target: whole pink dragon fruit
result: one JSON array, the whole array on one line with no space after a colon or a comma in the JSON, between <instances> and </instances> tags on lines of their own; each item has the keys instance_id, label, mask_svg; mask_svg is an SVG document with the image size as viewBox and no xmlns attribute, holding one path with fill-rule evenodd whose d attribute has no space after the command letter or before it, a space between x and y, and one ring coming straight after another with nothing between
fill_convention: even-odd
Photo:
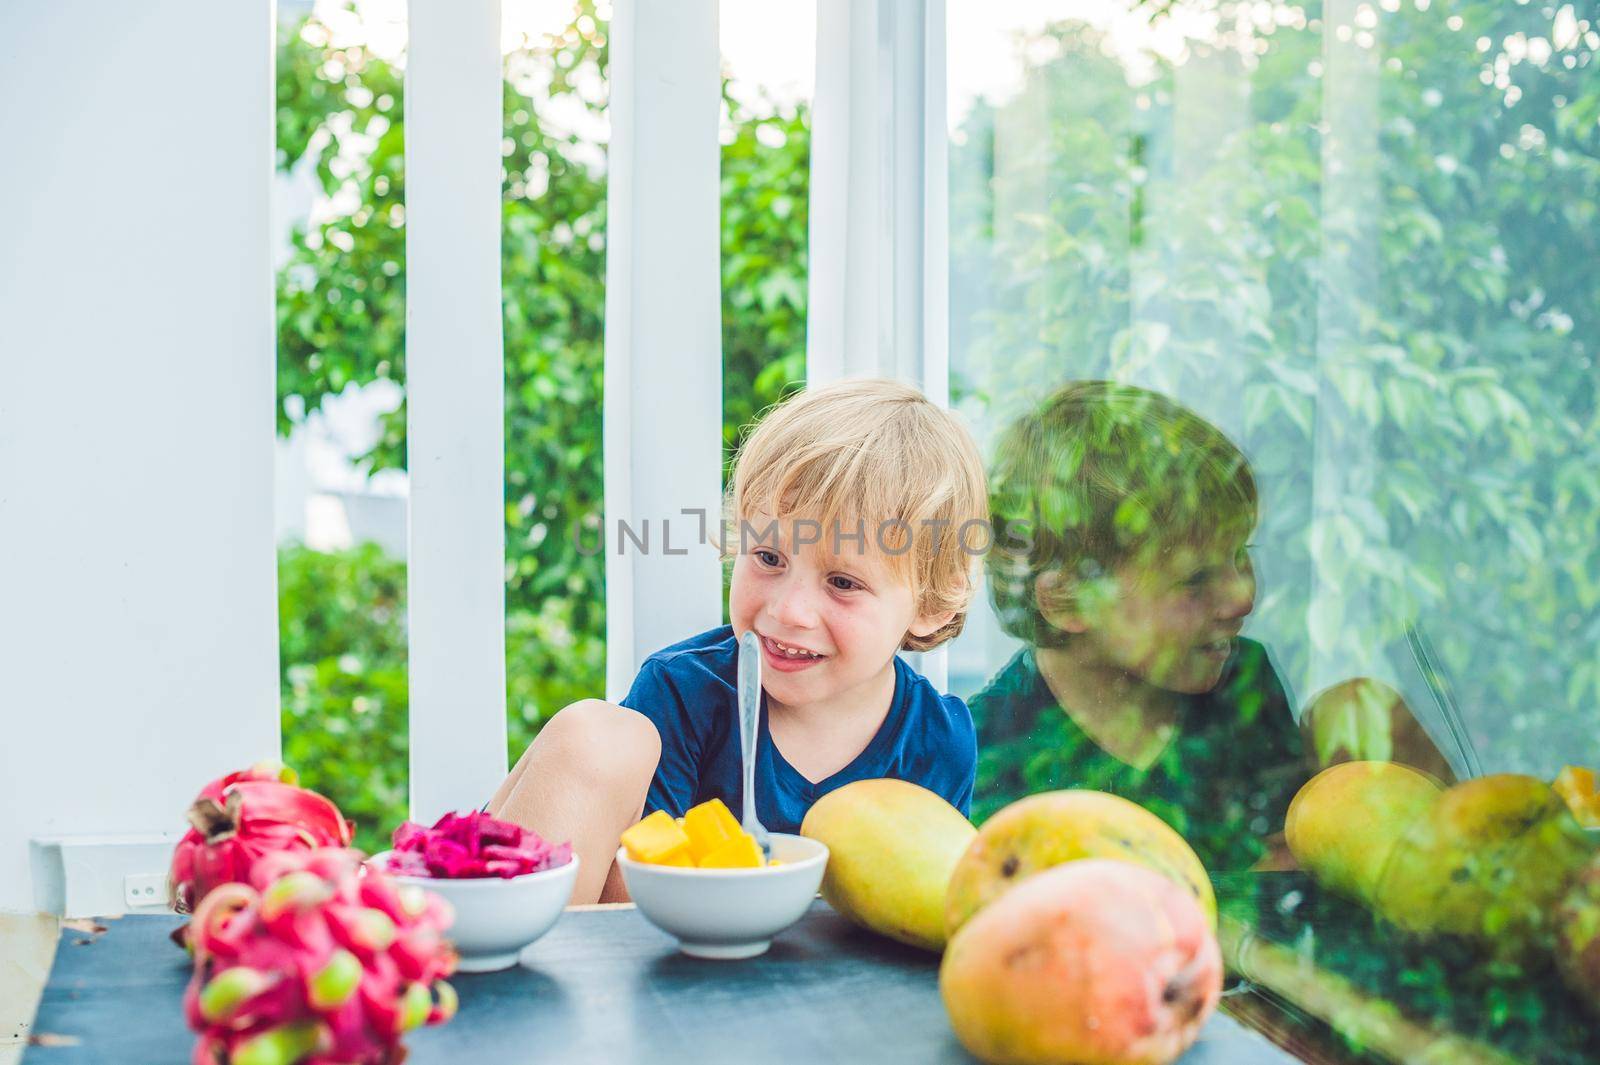
<instances>
[{"instance_id":1,"label":"whole pink dragon fruit","mask_svg":"<svg viewBox=\"0 0 1600 1065\"><path fill-rule=\"evenodd\" d=\"M352 840L352 828L331 801L315 792L296 786L297 774L280 763L266 762L225 776L205 786L186 814L192 826L175 848L169 876L169 893L173 907L180 913L190 912L212 888L224 883L247 882L253 866L263 855L286 849L304 850L319 847L347 847Z\"/></svg>"},{"instance_id":2,"label":"whole pink dragon fruit","mask_svg":"<svg viewBox=\"0 0 1600 1065\"><path fill-rule=\"evenodd\" d=\"M403 1034L421 1025L447 1022L457 1009L456 993L444 979L454 971L456 955L443 933L454 917L447 902L429 893L397 886L383 874L363 867L360 853L340 847L271 853L254 864L249 883L220 884L202 900L189 929L196 965L183 1002L188 1023L199 1034L192 1065L396 1065L404 1059Z\"/></svg>"}]
</instances>

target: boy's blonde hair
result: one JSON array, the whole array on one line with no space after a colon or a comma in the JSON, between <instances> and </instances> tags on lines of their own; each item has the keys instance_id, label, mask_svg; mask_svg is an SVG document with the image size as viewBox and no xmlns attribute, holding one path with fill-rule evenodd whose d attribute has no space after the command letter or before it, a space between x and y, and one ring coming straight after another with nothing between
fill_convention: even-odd
<instances>
[{"instance_id":1,"label":"boy's blonde hair","mask_svg":"<svg viewBox=\"0 0 1600 1065\"><path fill-rule=\"evenodd\" d=\"M930 650L960 633L973 592L975 564L991 540L983 463L970 434L954 414L933 404L914 387L886 379L849 379L797 394L768 412L740 449L724 503L732 543L722 544L725 556L739 550L743 523L758 515L783 522L807 519L821 523L820 550L836 556L845 543L880 548L893 574L911 586L918 616L955 611L953 620L925 638L906 634L902 650Z\"/></svg>"},{"instance_id":2,"label":"boy's blonde hair","mask_svg":"<svg viewBox=\"0 0 1600 1065\"><path fill-rule=\"evenodd\" d=\"M1005 430L997 445L991 480L991 507L998 536L987 559L990 588L1003 629L1034 646L1061 647L1071 638L1051 623L1040 597L1039 578L1049 572L1076 582L1100 576L1130 561L1147 562L1173 545L1248 535L1257 521L1257 488L1246 456L1220 430L1194 412L1161 394L1130 385L1094 380L1068 382Z\"/></svg>"}]
</instances>

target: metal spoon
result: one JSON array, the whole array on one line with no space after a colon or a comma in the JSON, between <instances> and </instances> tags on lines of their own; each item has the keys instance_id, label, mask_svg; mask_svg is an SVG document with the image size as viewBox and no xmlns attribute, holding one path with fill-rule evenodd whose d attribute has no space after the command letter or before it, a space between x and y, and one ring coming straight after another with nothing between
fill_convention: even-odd
<instances>
[{"instance_id":1,"label":"metal spoon","mask_svg":"<svg viewBox=\"0 0 1600 1065\"><path fill-rule=\"evenodd\" d=\"M752 630L744 633L740 638L738 658L737 689L743 765L743 803L742 828L751 835L762 850L764 858L771 860L770 835L757 818L755 800L755 769L761 698L761 651L758 635Z\"/></svg>"}]
</instances>

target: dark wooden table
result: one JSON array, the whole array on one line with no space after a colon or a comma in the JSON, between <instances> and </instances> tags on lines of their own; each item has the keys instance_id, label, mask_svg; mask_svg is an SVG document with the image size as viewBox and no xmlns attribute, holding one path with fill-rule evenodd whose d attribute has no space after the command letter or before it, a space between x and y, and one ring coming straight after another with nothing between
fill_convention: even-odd
<instances>
[{"instance_id":1,"label":"dark wooden table","mask_svg":"<svg viewBox=\"0 0 1600 1065\"><path fill-rule=\"evenodd\" d=\"M453 976L462 1004L452 1023L412 1034L410 1065L534 1062L855 1062L971 1065L947 1023L937 987L937 958L857 930L819 901L801 923L779 936L765 956L740 962L703 961L678 954L672 941L630 907L567 912L552 931L524 953L521 966L501 973ZM177 918L143 916L102 922L104 932L65 929L34 1027L37 1042L26 1051L24 1065L173 1065L188 1061L194 1040L182 1020L180 1000L190 970L186 957L166 939ZM1277 1065L1295 1060L1254 1032L1220 1013L1213 1016L1183 1065Z\"/></svg>"}]
</instances>

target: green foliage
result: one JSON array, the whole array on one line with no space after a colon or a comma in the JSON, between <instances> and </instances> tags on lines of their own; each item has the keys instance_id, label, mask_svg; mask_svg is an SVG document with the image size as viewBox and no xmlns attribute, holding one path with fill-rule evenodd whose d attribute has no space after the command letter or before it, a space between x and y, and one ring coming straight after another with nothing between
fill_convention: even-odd
<instances>
[{"instance_id":1,"label":"green foliage","mask_svg":"<svg viewBox=\"0 0 1600 1065\"><path fill-rule=\"evenodd\" d=\"M730 461L744 437L743 429L752 424L763 409L782 400L804 384L809 195L809 130L807 114L801 109L769 107L759 112L725 93L723 99L733 139L724 145L721 162L723 327L724 360L723 407L725 453Z\"/></svg>"},{"instance_id":2,"label":"green foliage","mask_svg":"<svg viewBox=\"0 0 1600 1065\"><path fill-rule=\"evenodd\" d=\"M575 522L597 523L603 507L601 410L602 404L606 191L600 148L588 129L563 127L548 116L557 112L581 114L593 121L604 101L597 91L607 58L602 28L586 33L572 31L551 46L508 56L504 106L506 143L502 243L506 408L507 683L511 758L517 757L545 718L574 699L604 694L604 558L579 554L572 534Z\"/></svg>"},{"instance_id":3,"label":"green foliage","mask_svg":"<svg viewBox=\"0 0 1600 1065\"><path fill-rule=\"evenodd\" d=\"M283 760L299 772L303 784L328 796L357 826L357 843L369 852L385 848L388 833L403 818L407 805L408 698L405 633L405 566L370 543L344 553L323 553L298 545L285 545L278 554Z\"/></svg>"},{"instance_id":4,"label":"green foliage","mask_svg":"<svg viewBox=\"0 0 1600 1065\"><path fill-rule=\"evenodd\" d=\"M506 653L510 756L517 756L547 716L574 699L602 694L604 677L604 558L579 554L573 535L597 529L603 504L601 435L606 201L603 142L607 29L590 0L576 3L568 32L509 54L506 61L502 255L505 370ZM360 48L333 47L326 28L310 18L282 37L278 61L278 167L285 172L309 167L337 207L333 217L293 230L290 257L278 277L279 429L283 432L345 387L385 379L405 385L403 71ZM803 381L809 133L804 111L729 99L723 164L724 440L731 450L755 415ZM382 810L385 825L402 818L405 806L404 633L397 625L384 630L389 642L358 676L335 668L342 652L284 639L286 752L330 742L304 733L333 725L367 678L398 676L400 689L382 691L390 743L346 756L351 781L373 780L370 793L346 785L357 809ZM403 566L364 549L328 559L329 571L283 606L285 634L377 589L359 567L370 562L403 587ZM363 461L371 471L405 468L405 407L385 417L382 435ZM286 581L317 563L297 548L281 558ZM328 773L308 773L308 780L340 775L331 761ZM305 689L290 688L291 670Z\"/></svg>"},{"instance_id":5,"label":"green foliage","mask_svg":"<svg viewBox=\"0 0 1600 1065\"><path fill-rule=\"evenodd\" d=\"M286 434L300 415L350 385L384 378L404 384L404 161L402 72L357 48L332 49L322 24L309 20L281 36L277 65L277 166L285 172L309 167L324 193L356 206L311 228L296 227L291 236L291 257L279 274L277 295L279 431ZM403 465L403 414L391 417L373 457L375 468Z\"/></svg>"}]
</instances>

